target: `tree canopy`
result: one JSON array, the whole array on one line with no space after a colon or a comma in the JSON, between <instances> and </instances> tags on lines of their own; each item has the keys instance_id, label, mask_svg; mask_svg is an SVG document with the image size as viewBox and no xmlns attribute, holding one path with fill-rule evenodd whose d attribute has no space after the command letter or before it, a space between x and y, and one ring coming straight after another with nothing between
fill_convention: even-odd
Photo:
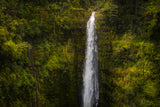
<instances>
[{"instance_id":1,"label":"tree canopy","mask_svg":"<svg viewBox=\"0 0 160 107\"><path fill-rule=\"evenodd\" d=\"M160 33L160 0L0 0L0 105L3 107L64 107L78 107L82 105L82 75L84 63L86 32L86 23L92 11L96 11L96 27L98 38L98 57L99 67L98 67L100 86L100 92L99 107L114 106L141 107L155 107L160 105Z\"/></svg>"}]
</instances>

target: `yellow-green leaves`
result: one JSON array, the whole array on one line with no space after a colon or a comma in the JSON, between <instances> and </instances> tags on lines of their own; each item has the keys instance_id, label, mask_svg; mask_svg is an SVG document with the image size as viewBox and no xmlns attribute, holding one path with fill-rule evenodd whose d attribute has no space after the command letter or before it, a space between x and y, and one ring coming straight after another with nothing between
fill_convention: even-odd
<instances>
[{"instance_id":1,"label":"yellow-green leaves","mask_svg":"<svg viewBox=\"0 0 160 107\"><path fill-rule=\"evenodd\" d=\"M10 28L12 31L16 31L16 27L18 26L18 21L17 20L13 20L10 24Z\"/></svg>"},{"instance_id":2,"label":"yellow-green leaves","mask_svg":"<svg viewBox=\"0 0 160 107\"><path fill-rule=\"evenodd\" d=\"M146 9L148 14L149 13L158 13L160 10L160 1L158 0L149 0L149 4L148 2Z\"/></svg>"},{"instance_id":3,"label":"yellow-green leaves","mask_svg":"<svg viewBox=\"0 0 160 107\"><path fill-rule=\"evenodd\" d=\"M8 40L10 41L6 41L2 46L2 49L7 53L9 53L14 56L16 57L20 57L22 55L23 49L27 47L27 43L25 42L17 44L15 44L12 40Z\"/></svg>"},{"instance_id":4,"label":"yellow-green leaves","mask_svg":"<svg viewBox=\"0 0 160 107\"><path fill-rule=\"evenodd\" d=\"M144 90L145 94L153 98L157 96L158 95L158 91L156 87L157 85L157 83L158 82L149 80L145 82Z\"/></svg>"},{"instance_id":5,"label":"yellow-green leaves","mask_svg":"<svg viewBox=\"0 0 160 107\"><path fill-rule=\"evenodd\" d=\"M9 33L5 27L0 26L0 44L1 44L7 40L7 36Z\"/></svg>"}]
</instances>

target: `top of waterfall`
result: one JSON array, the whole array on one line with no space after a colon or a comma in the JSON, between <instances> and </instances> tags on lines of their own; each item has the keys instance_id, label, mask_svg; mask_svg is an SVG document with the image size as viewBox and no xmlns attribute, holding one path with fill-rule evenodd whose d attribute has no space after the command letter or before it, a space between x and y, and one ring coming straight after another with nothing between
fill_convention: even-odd
<instances>
[{"instance_id":1,"label":"top of waterfall","mask_svg":"<svg viewBox=\"0 0 160 107\"><path fill-rule=\"evenodd\" d=\"M93 11L92 14L93 18L95 15L95 11Z\"/></svg>"},{"instance_id":2,"label":"top of waterfall","mask_svg":"<svg viewBox=\"0 0 160 107\"><path fill-rule=\"evenodd\" d=\"M90 16L90 21L93 22L95 21L95 12L93 10L91 17Z\"/></svg>"}]
</instances>

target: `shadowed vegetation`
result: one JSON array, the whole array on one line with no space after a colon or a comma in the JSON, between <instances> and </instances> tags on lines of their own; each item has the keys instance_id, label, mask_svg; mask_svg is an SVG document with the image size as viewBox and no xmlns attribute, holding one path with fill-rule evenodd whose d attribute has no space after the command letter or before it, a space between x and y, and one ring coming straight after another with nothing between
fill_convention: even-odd
<instances>
[{"instance_id":1,"label":"shadowed vegetation","mask_svg":"<svg viewBox=\"0 0 160 107\"><path fill-rule=\"evenodd\" d=\"M1 107L73 107L77 107L81 106L82 80L82 76L84 60L86 33L86 23L90 15L93 10L97 11L96 16L96 26L98 38L99 64L99 72L100 92L99 107L119 107L123 106L130 107L156 107L160 105L160 33L160 1L158 0L77 0L0 0L0 103Z\"/></svg>"}]
</instances>

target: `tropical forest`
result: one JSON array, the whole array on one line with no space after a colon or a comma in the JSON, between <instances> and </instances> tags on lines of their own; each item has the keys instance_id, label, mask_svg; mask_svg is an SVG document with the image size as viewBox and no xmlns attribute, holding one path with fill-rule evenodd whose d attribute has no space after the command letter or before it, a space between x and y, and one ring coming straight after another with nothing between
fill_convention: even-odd
<instances>
[{"instance_id":1,"label":"tropical forest","mask_svg":"<svg viewBox=\"0 0 160 107\"><path fill-rule=\"evenodd\" d=\"M0 107L160 107L160 0L0 0Z\"/></svg>"}]
</instances>

